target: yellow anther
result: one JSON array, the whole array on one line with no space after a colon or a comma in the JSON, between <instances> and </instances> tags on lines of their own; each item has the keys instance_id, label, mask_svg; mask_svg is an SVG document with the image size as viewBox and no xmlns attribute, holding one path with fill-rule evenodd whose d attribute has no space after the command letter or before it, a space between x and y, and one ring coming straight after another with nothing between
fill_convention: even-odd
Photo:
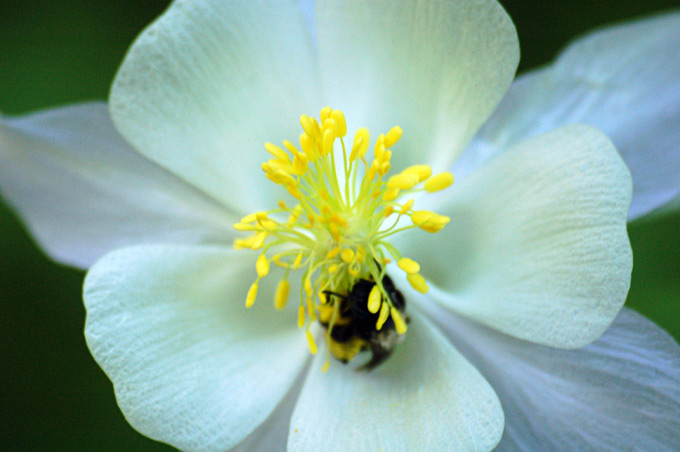
<instances>
[{"instance_id":1,"label":"yellow anther","mask_svg":"<svg viewBox=\"0 0 680 452\"><path fill-rule=\"evenodd\" d=\"M335 135L333 129L326 129L323 134L322 149L322 155L328 155L333 152L333 144L335 139Z\"/></svg>"},{"instance_id":2,"label":"yellow anther","mask_svg":"<svg viewBox=\"0 0 680 452\"><path fill-rule=\"evenodd\" d=\"M417 211L411 214L411 219L413 224L427 232L434 233L438 232L446 226L450 221L450 217L439 215L433 212L423 210L421 211Z\"/></svg>"},{"instance_id":3,"label":"yellow anther","mask_svg":"<svg viewBox=\"0 0 680 452\"><path fill-rule=\"evenodd\" d=\"M329 118L322 122L322 129L324 134L326 130L331 130L333 131L333 135L334 137L338 137L338 128L337 124L334 119L333 119L329 117Z\"/></svg>"},{"instance_id":4,"label":"yellow anther","mask_svg":"<svg viewBox=\"0 0 680 452\"><path fill-rule=\"evenodd\" d=\"M241 223L252 223L256 221L257 221L258 216L263 214L266 215L266 213L264 212L258 212L247 215L240 220Z\"/></svg>"},{"instance_id":5,"label":"yellow anther","mask_svg":"<svg viewBox=\"0 0 680 452\"><path fill-rule=\"evenodd\" d=\"M238 250L241 249L252 249L252 244L255 238L255 236L244 239L235 239L233 243L234 248Z\"/></svg>"},{"instance_id":6,"label":"yellow anther","mask_svg":"<svg viewBox=\"0 0 680 452\"><path fill-rule=\"evenodd\" d=\"M373 161L370 166L366 176L366 181L371 182L374 178L377 172L378 172L379 164L377 160L373 160Z\"/></svg>"},{"instance_id":7,"label":"yellow anther","mask_svg":"<svg viewBox=\"0 0 680 452\"><path fill-rule=\"evenodd\" d=\"M307 158L309 162L314 162L318 157L315 144L313 139L309 137L306 133L300 134L300 144L303 151Z\"/></svg>"},{"instance_id":8,"label":"yellow anther","mask_svg":"<svg viewBox=\"0 0 680 452\"><path fill-rule=\"evenodd\" d=\"M318 139L321 137L321 133L319 125L315 119L311 118L306 115L301 115L300 119L300 123L305 132L310 138L314 139Z\"/></svg>"},{"instance_id":9,"label":"yellow anther","mask_svg":"<svg viewBox=\"0 0 680 452\"><path fill-rule=\"evenodd\" d=\"M301 264L303 256L302 250L297 256L293 264L292 268L295 269L299 268Z\"/></svg>"},{"instance_id":10,"label":"yellow anther","mask_svg":"<svg viewBox=\"0 0 680 452\"><path fill-rule=\"evenodd\" d=\"M400 312L395 308L391 307L390 311L390 315L394 322L397 333L401 335L407 332L407 326Z\"/></svg>"},{"instance_id":11,"label":"yellow anther","mask_svg":"<svg viewBox=\"0 0 680 452\"><path fill-rule=\"evenodd\" d=\"M381 167L386 163L389 163L391 159L392 155L392 151L390 150L385 150L385 151L382 156L382 160Z\"/></svg>"},{"instance_id":12,"label":"yellow anther","mask_svg":"<svg viewBox=\"0 0 680 452\"><path fill-rule=\"evenodd\" d=\"M388 161L386 161L379 165L378 172L381 176L384 175L389 171L391 167L391 163ZM386 151L385 154L386 154L390 151Z\"/></svg>"},{"instance_id":13,"label":"yellow anther","mask_svg":"<svg viewBox=\"0 0 680 452\"><path fill-rule=\"evenodd\" d=\"M382 200L388 202L392 201L398 198L399 194L399 188L393 187L385 191L384 196L383 194Z\"/></svg>"},{"instance_id":14,"label":"yellow anther","mask_svg":"<svg viewBox=\"0 0 680 452\"><path fill-rule=\"evenodd\" d=\"M351 263L348 269L348 273L353 277L357 278L359 277L359 273L360 267L356 261Z\"/></svg>"},{"instance_id":15,"label":"yellow anther","mask_svg":"<svg viewBox=\"0 0 680 452\"><path fill-rule=\"evenodd\" d=\"M417 273L415 274L408 274L407 279L410 284L413 288L419 292L424 294L428 292L429 288L424 277Z\"/></svg>"},{"instance_id":16,"label":"yellow anther","mask_svg":"<svg viewBox=\"0 0 680 452\"><path fill-rule=\"evenodd\" d=\"M432 170L430 166L426 165L414 165L402 171L402 174L413 174L417 175L419 179L418 182L419 183L429 179L432 174Z\"/></svg>"},{"instance_id":17,"label":"yellow anther","mask_svg":"<svg viewBox=\"0 0 680 452\"><path fill-rule=\"evenodd\" d=\"M384 135L381 134L376 141L374 148L374 156L375 158L378 162L382 162L382 159L385 152Z\"/></svg>"},{"instance_id":18,"label":"yellow anther","mask_svg":"<svg viewBox=\"0 0 680 452\"><path fill-rule=\"evenodd\" d=\"M414 187L418 183L419 179L418 175L406 173L407 174L401 174L390 177L387 183L387 188L397 188L401 190L408 190Z\"/></svg>"},{"instance_id":19,"label":"yellow anther","mask_svg":"<svg viewBox=\"0 0 680 452\"><path fill-rule=\"evenodd\" d=\"M285 306L287 302L290 290L290 284L286 279L282 279L279 283L276 290L274 300L274 305L277 310L282 310Z\"/></svg>"},{"instance_id":20,"label":"yellow anther","mask_svg":"<svg viewBox=\"0 0 680 452\"><path fill-rule=\"evenodd\" d=\"M349 248L346 248L342 250L341 254L341 258L344 262L348 264L354 261L355 254L353 250Z\"/></svg>"},{"instance_id":21,"label":"yellow anther","mask_svg":"<svg viewBox=\"0 0 680 452\"><path fill-rule=\"evenodd\" d=\"M328 360L326 360L326 361L322 367L321 370L322 373L326 373L328 370L330 365L330 361Z\"/></svg>"},{"instance_id":22,"label":"yellow anther","mask_svg":"<svg viewBox=\"0 0 680 452\"><path fill-rule=\"evenodd\" d=\"M389 205L384 211L384 215L385 217L389 217L394 212L394 208L393 205Z\"/></svg>"},{"instance_id":23,"label":"yellow anther","mask_svg":"<svg viewBox=\"0 0 680 452\"><path fill-rule=\"evenodd\" d=\"M269 220L265 220L258 223L260 224L261 228L267 231L274 231L278 228L277 224L273 221Z\"/></svg>"},{"instance_id":24,"label":"yellow anther","mask_svg":"<svg viewBox=\"0 0 680 452\"><path fill-rule=\"evenodd\" d=\"M400 269L402 269L405 273L410 274L417 274L420 270L420 265L415 261L411 259L407 258L401 258L397 263Z\"/></svg>"},{"instance_id":25,"label":"yellow anther","mask_svg":"<svg viewBox=\"0 0 680 452\"><path fill-rule=\"evenodd\" d=\"M386 148L390 148L401 138L403 134L403 130L399 126L395 126L386 134L385 139L385 143L384 143Z\"/></svg>"},{"instance_id":26,"label":"yellow anther","mask_svg":"<svg viewBox=\"0 0 680 452\"><path fill-rule=\"evenodd\" d=\"M339 246L337 246L329 251L326 256L327 261L328 260L332 259L339 254L342 248Z\"/></svg>"},{"instance_id":27,"label":"yellow anther","mask_svg":"<svg viewBox=\"0 0 680 452\"><path fill-rule=\"evenodd\" d=\"M273 156L277 159L281 161L286 163L290 163L290 159L288 155L284 150L277 146L271 143L267 142L265 145L266 150Z\"/></svg>"},{"instance_id":28,"label":"yellow anther","mask_svg":"<svg viewBox=\"0 0 680 452\"><path fill-rule=\"evenodd\" d=\"M261 254L258 258L256 262L256 267L257 273L260 278L267 276L269 272L270 268L270 263L269 261L264 254Z\"/></svg>"},{"instance_id":29,"label":"yellow anther","mask_svg":"<svg viewBox=\"0 0 680 452\"><path fill-rule=\"evenodd\" d=\"M388 303L382 303L378 319L376 323L376 330L381 330L384 324L389 316L390 311L390 307Z\"/></svg>"},{"instance_id":30,"label":"yellow anther","mask_svg":"<svg viewBox=\"0 0 680 452\"><path fill-rule=\"evenodd\" d=\"M304 175L307 169L308 161L307 157L301 153L297 153L294 158L293 163L292 170L293 174L299 176Z\"/></svg>"},{"instance_id":31,"label":"yellow anther","mask_svg":"<svg viewBox=\"0 0 680 452\"><path fill-rule=\"evenodd\" d=\"M427 181L424 185L425 190L428 192L434 192L442 190L448 187L453 184L454 180L454 176L449 172L443 172L433 177Z\"/></svg>"},{"instance_id":32,"label":"yellow anther","mask_svg":"<svg viewBox=\"0 0 680 452\"><path fill-rule=\"evenodd\" d=\"M263 231L263 232L258 233L253 239L251 244L250 245L251 249L255 250L260 249L263 245L265 240L268 235L268 233Z\"/></svg>"},{"instance_id":33,"label":"yellow anther","mask_svg":"<svg viewBox=\"0 0 680 452\"><path fill-rule=\"evenodd\" d=\"M317 351L317 346L315 342L314 338L309 328L306 332L306 337L308 344L309 350L312 355L316 355Z\"/></svg>"},{"instance_id":34,"label":"yellow anther","mask_svg":"<svg viewBox=\"0 0 680 452\"><path fill-rule=\"evenodd\" d=\"M302 210L302 206L298 204L293 210L287 221L287 226L291 226L296 223L299 217Z\"/></svg>"},{"instance_id":35,"label":"yellow anther","mask_svg":"<svg viewBox=\"0 0 680 452\"><path fill-rule=\"evenodd\" d=\"M414 203L414 199L409 199L401 208L400 212L403 214L405 214L410 210Z\"/></svg>"},{"instance_id":36,"label":"yellow anther","mask_svg":"<svg viewBox=\"0 0 680 452\"><path fill-rule=\"evenodd\" d=\"M239 223L235 223L233 226L234 229L240 231L251 231L256 230L259 228L255 225L251 224Z\"/></svg>"},{"instance_id":37,"label":"yellow anther","mask_svg":"<svg viewBox=\"0 0 680 452\"><path fill-rule=\"evenodd\" d=\"M305 279L304 284L304 289L308 296L311 296L312 292L312 287L311 278L309 274Z\"/></svg>"},{"instance_id":38,"label":"yellow anther","mask_svg":"<svg viewBox=\"0 0 680 452\"><path fill-rule=\"evenodd\" d=\"M295 198L299 200L302 196L302 193L295 186L291 185L284 185L289 194Z\"/></svg>"},{"instance_id":39,"label":"yellow anther","mask_svg":"<svg viewBox=\"0 0 680 452\"><path fill-rule=\"evenodd\" d=\"M358 158L362 158L365 154L368 148L370 139L370 134L367 128L361 128L357 130L355 135L354 142L352 150L350 154L350 162L354 161Z\"/></svg>"},{"instance_id":40,"label":"yellow anther","mask_svg":"<svg viewBox=\"0 0 680 452\"><path fill-rule=\"evenodd\" d=\"M339 215L335 213L333 213L332 215L331 213L330 221L336 224L341 227L346 227L347 225L347 221Z\"/></svg>"},{"instance_id":41,"label":"yellow anther","mask_svg":"<svg viewBox=\"0 0 680 452\"><path fill-rule=\"evenodd\" d=\"M306 299L307 309L308 315L310 319L311 322L314 322L316 319L316 313L314 308L314 304L312 299L309 295Z\"/></svg>"},{"instance_id":42,"label":"yellow anther","mask_svg":"<svg viewBox=\"0 0 680 452\"><path fill-rule=\"evenodd\" d=\"M342 111L338 110L333 110L331 117L335 122L337 126L336 135L338 137L342 137L346 136L347 132L347 128L346 121L345 117Z\"/></svg>"},{"instance_id":43,"label":"yellow anther","mask_svg":"<svg viewBox=\"0 0 680 452\"><path fill-rule=\"evenodd\" d=\"M293 155L295 155L300 152L298 150L293 143L287 140L284 140L283 143L284 147Z\"/></svg>"},{"instance_id":44,"label":"yellow anther","mask_svg":"<svg viewBox=\"0 0 680 452\"><path fill-rule=\"evenodd\" d=\"M245 305L247 309L248 308L252 307L255 301L257 295L258 289L258 283L256 282L251 285L247 294Z\"/></svg>"},{"instance_id":45,"label":"yellow anther","mask_svg":"<svg viewBox=\"0 0 680 452\"><path fill-rule=\"evenodd\" d=\"M278 200L277 203L280 209L285 210L287 210L287 206L283 200Z\"/></svg>"},{"instance_id":46,"label":"yellow anther","mask_svg":"<svg viewBox=\"0 0 680 452\"><path fill-rule=\"evenodd\" d=\"M370 313L377 313L381 306L382 299L382 295L380 290L377 284L375 284L369 293L367 307Z\"/></svg>"},{"instance_id":47,"label":"yellow anther","mask_svg":"<svg viewBox=\"0 0 680 452\"><path fill-rule=\"evenodd\" d=\"M337 264L331 264L328 268L327 270L328 274L332 274L336 273L339 267Z\"/></svg>"},{"instance_id":48,"label":"yellow anther","mask_svg":"<svg viewBox=\"0 0 680 452\"><path fill-rule=\"evenodd\" d=\"M365 249L361 246L357 246L357 249L355 258L356 262L361 263L364 261L366 254L366 253Z\"/></svg>"},{"instance_id":49,"label":"yellow anther","mask_svg":"<svg viewBox=\"0 0 680 452\"><path fill-rule=\"evenodd\" d=\"M298 309L298 326L299 328L303 328L306 322L306 312L304 306L300 305Z\"/></svg>"},{"instance_id":50,"label":"yellow anther","mask_svg":"<svg viewBox=\"0 0 680 452\"><path fill-rule=\"evenodd\" d=\"M331 107L327 106L323 108L322 108L320 112L321 123L322 122L323 123L330 117L333 110Z\"/></svg>"}]
</instances>

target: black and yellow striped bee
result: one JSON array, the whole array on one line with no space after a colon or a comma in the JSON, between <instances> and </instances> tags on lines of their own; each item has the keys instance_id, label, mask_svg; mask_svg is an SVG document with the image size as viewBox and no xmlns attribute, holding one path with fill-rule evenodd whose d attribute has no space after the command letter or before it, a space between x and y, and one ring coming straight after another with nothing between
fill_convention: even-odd
<instances>
[{"instance_id":1,"label":"black and yellow striped bee","mask_svg":"<svg viewBox=\"0 0 680 452\"><path fill-rule=\"evenodd\" d=\"M369 295L376 283L366 279L360 279L353 286L348 294L344 295L329 291L323 292L329 299L327 305L330 310L320 316L320 324L328 330L331 320L330 313L334 310L332 301L332 297L336 297L340 300L337 310L327 341L330 353L337 359L344 363L351 361L358 353L370 349L373 357L359 369L371 370L381 364L391 355L395 348L403 339L403 335L398 334L393 320L388 317L380 330L376 329L379 313L373 313L369 311L368 306ZM406 307L406 301L389 276L385 275L382 280L382 285L393 306L403 314ZM407 322L409 317L404 317Z\"/></svg>"}]
</instances>

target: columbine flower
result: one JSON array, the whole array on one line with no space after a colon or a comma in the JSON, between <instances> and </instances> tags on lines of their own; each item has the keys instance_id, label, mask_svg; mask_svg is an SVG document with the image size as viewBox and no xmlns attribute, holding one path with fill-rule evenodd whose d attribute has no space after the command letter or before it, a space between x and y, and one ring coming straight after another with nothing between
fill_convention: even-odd
<instances>
[{"instance_id":1,"label":"columbine flower","mask_svg":"<svg viewBox=\"0 0 680 452\"><path fill-rule=\"evenodd\" d=\"M677 46L680 17L675 15L595 35L573 46L556 66L520 80L500 111L516 106L522 115L494 117L459 161L455 159L500 100L514 73L518 52L514 28L502 9L492 0L470 2L316 2L315 34L310 35L294 2L178 1L134 43L113 85L110 108L117 127L143 158L118 136L101 104L73 107L2 123L2 187L43 246L59 260L90 268L85 285L87 345L114 383L118 402L130 423L144 434L186 450L280 450L287 440L288 450L448 450L473 451L502 450L666 450L678 442L680 352L675 342L648 321L621 309L628 287L632 259L625 226L631 192L630 175L611 142L591 126L568 126L523 140L528 136L613 104L619 113L603 125L625 124L611 132L631 164L640 159L628 121L646 119L644 130L658 130L659 149L672 157L677 134L677 60L669 60ZM635 177L653 164L632 165L636 187L651 189L634 193L634 216L657 207L674 196L656 195L674 184L674 172L660 182ZM368 373L331 359L358 360L382 332L389 332L392 355ZM361 313L370 316L370 326L352 347L336 331L358 319L350 299L357 284L367 284ZM670 96L650 96L634 109L625 109L637 87L625 75L639 73L637 64L659 62L640 86L660 85ZM594 48L602 59L632 62L630 69L603 65L609 72L578 70ZM539 84L547 111L561 111L563 98L573 116L542 115L526 105L536 98L534 82ZM554 94L571 87L596 104ZM339 139L356 132L351 148ZM308 366L309 351L319 351Z\"/></svg>"}]
</instances>

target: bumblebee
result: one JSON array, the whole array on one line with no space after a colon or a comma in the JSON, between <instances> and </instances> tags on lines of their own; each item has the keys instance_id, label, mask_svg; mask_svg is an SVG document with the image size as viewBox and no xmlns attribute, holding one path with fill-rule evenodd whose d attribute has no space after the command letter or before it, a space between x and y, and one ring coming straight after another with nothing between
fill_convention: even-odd
<instances>
[{"instance_id":1,"label":"bumblebee","mask_svg":"<svg viewBox=\"0 0 680 452\"><path fill-rule=\"evenodd\" d=\"M346 364L354 358L358 353L370 349L372 356L368 362L359 368L363 370L371 370L381 364L391 355L395 348L403 339L403 335L398 334L393 320L389 317L379 331L375 327L380 313L371 313L368 308L369 295L376 283L366 279L360 279L354 285L348 294L344 295L329 291L323 291L328 298L326 315L321 315L320 322L323 327L331 331L327 336L327 341L330 353L337 359ZM382 285L392 304L400 313L404 313L406 306L406 301L389 276L383 275ZM335 309L332 297L338 298L339 302L335 319L330 327L332 313ZM405 320L408 324L409 320L406 315Z\"/></svg>"}]
</instances>

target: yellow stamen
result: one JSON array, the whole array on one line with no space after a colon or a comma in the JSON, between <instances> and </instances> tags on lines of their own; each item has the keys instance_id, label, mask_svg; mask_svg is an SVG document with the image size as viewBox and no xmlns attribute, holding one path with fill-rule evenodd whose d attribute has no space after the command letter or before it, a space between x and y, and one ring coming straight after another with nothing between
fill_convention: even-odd
<instances>
[{"instance_id":1,"label":"yellow stamen","mask_svg":"<svg viewBox=\"0 0 680 452\"><path fill-rule=\"evenodd\" d=\"M415 273L417 274L411 274L407 275L407 279L412 287L419 292L424 294L428 292L429 288L424 278L421 274Z\"/></svg>"},{"instance_id":2,"label":"yellow stamen","mask_svg":"<svg viewBox=\"0 0 680 452\"><path fill-rule=\"evenodd\" d=\"M403 134L403 130L399 126L395 126L386 134L384 142L386 148L391 148L401 138Z\"/></svg>"},{"instance_id":3,"label":"yellow stamen","mask_svg":"<svg viewBox=\"0 0 680 452\"><path fill-rule=\"evenodd\" d=\"M454 177L450 172L445 172L437 175L425 182L424 187L427 192L434 192L442 190L448 187L454 183Z\"/></svg>"},{"instance_id":4,"label":"yellow stamen","mask_svg":"<svg viewBox=\"0 0 680 452\"><path fill-rule=\"evenodd\" d=\"M407 327L400 312L396 308L392 307L390 310L390 315L394 322L396 330L398 334L403 334L407 331Z\"/></svg>"},{"instance_id":5,"label":"yellow stamen","mask_svg":"<svg viewBox=\"0 0 680 452\"><path fill-rule=\"evenodd\" d=\"M257 273L260 278L267 276L269 272L270 268L270 264L265 255L261 254L258 258L256 264L256 269Z\"/></svg>"},{"instance_id":6,"label":"yellow stamen","mask_svg":"<svg viewBox=\"0 0 680 452\"><path fill-rule=\"evenodd\" d=\"M380 331L391 316L398 334L403 334L407 330L402 311L398 310L383 284L387 265L393 256L414 289L427 292L427 285L420 273L420 265L412 259L404 257L389 242L390 235L416 227L431 233L439 232L450 221L448 217L424 210L413 211L414 200L400 201L401 197L417 191L439 191L454 182L449 172L432 177L432 169L426 165L414 165L389 178L393 152L402 152L397 145L404 132L398 125L378 137L373 146L373 159L367 158L367 151L371 145L369 131L363 127L356 130L351 149L346 148L347 122L343 112L325 106L317 119L303 114L299 119L303 132L299 136L299 145L284 140L282 147L266 142L265 149L272 156L261 165L267 179L285 189L294 199L293 203L278 202L278 208L246 215L233 228L250 236L234 240L234 248L260 250L256 263L257 278L248 291L245 304L249 307L254 304L260 279L269 276L272 263L286 270L274 293L274 307L279 310L284 308L290 295L289 272L295 272L302 277L301 299L298 309L298 327L305 328L310 351L316 353L317 349L310 327L319 317L325 328L329 354L341 359L351 359L366 347L366 340L355 338L346 343L333 342L330 335L334 327L351 324L354 314L347 309L347 300L356 284L362 280L375 283L368 295L366 310L377 317L375 328ZM400 219L407 214L413 224L405 225Z\"/></svg>"},{"instance_id":7,"label":"yellow stamen","mask_svg":"<svg viewBox=\"0 0 680 452\"><path fill-rule=\"evenodd\" d=\"M381 306L382 296L380 289L378 285L374 285L371 290L369 294L367 306L369 312L373 313L377 313Z\"/></svg>"},{"instance_id":8,"label":"yellow stamen","mask_svg":"<svg viewBox=\"0 0 680 452\"><path fill-rule=\"evenodd\" d=\"M432 169L427 165L414 165L402 171L402 174L413 174L417 175L419 179L419 183L429 179L432 173Z\"/></svg>"},{"instance_id":9,"label":"yellow stamen","mask_svg":"<svg viewBox=\"0 0 680 452\"><path fill-rule=\"evenodd\" d=\"M309 350L312 355L316 355L317 351L317 346L315 342L314 338L310 330L306 330L306 337L308 344Z\"/></svg>"},{"instance_id":10,"label":"yellow stamen","mask_svg":"<svg viewBox=\"0 0 680 452\"><path fill-rule=\"evenodd\" d=\"M276 290L275 294L274 303L276 309L280 310L284 309L288 299L290 288L290 284L286 279L282 279L279 283Z\"/></svg>"},{"instance_id":11,"label":"yellow stamen","mask_svg":"<svg viewBox=\"0 0 680 452\"><path fill-rule=\"evenodd\" d=\"M381 330L384 324L389 316L390 311L390 307L388 303L383 303L381 308L380 310L379 317L376 324L376 330Z\"/></svg>"},{"instance_id":12,"label":"yellow stamen","mask_svg":"<svg viewBox=\"0 0 680 452\"><path fill-rule=\"evenodd\" d=\"M401 258L397 264L405 273L410 274L414 274L420 272L420 265L415 261L408 258Z\"/></svg>"},{"instance_id":13,"label":"yellow stamen","mask_svg":"<svg viewBox=\"0 0 680 452\"><path fill-rule=\"evenodd\" d=\"M258 283L256 282L251 285L247 294L245 305L247 309L253 306L257 295L258 287Z\"/></svg>"},{"instance_id":14,"label":"yellow stamen","mask_svg":"<svg viewBox=\"0 0 680 452\"><path fill-rule=\"evenodd\" d=\"M306 322L306 312L304 306L300 305L298 309L298 326L299 328L303 328Z\"/></svg>"}]
</instances>

